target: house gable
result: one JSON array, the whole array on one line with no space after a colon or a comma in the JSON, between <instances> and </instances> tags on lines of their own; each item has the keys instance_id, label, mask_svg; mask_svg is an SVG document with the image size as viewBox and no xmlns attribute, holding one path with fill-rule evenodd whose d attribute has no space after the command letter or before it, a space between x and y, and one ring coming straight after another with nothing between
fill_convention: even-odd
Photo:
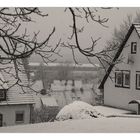
<instances>
[{"instance_id":1,"label":"house gable","mask_svg":"<svg viewBox=\"0 0 140 140\"><path fill-rule=\"evenodd\" d=\"M103 89L104 87L104 85L110 74L112 70L115 65L115 63L119 57L123 50L125 46L133 31L135 31L136 32L139 39L140 39L140 24L132 24L132 25L129 30L125 37L124 41L123 41L118 50L114 58L113 59L112 63L109 67L104 77L103 76L103 81L102 79L100 86L99 84L99 89Z\"/></svg>"},{"instance_id":2,"label":"house gable","mask_svg":"<svg viewBox=\"0 0 140 140\"><path fill-rule=\"evenodd\" d=\"M140 89L137 89L136 85L137 83L137 75L140 74L140 39L138 33L138 31L134 28L131 33L129 37L125 43L121 52L118 58L123 58L122 62L115 65L110 72L109 75L112 78L107 78L105 83L104 84L104 104L107 105L115 107L120 108L126 109L133 110L137 111L137 105L132 105L128 103L132 101L133 100L140 100ZM136 53L133 54L131 51L132 46L131 44L136 41L137 47ZM118 73L122 74L119 82L117 82L119 76L117 76ZM129 61L129 56L132 56L133 63ZM126 80L126 73L128 74L129 80ZM120 82L121 81L123 82ZM130 84L127 84L128 83Z\"/></svg>"}]
</instances>

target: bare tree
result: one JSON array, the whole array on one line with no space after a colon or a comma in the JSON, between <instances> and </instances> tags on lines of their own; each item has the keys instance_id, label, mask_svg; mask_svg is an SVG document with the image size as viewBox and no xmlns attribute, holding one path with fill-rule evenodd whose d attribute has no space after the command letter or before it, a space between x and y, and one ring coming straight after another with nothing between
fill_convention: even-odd
<instances>
[{"instance_id":1,"label":"bare tree","mask_svg":"<svg viewBox=\"0 0 140 140\"><path fill-rule=\"evenodd\" d=\"M14 64L14 72L10 74L16 79L16 80L15 84L11 85L19 84L19 80L21 83L22 79L21 80L18 73L21 71L24 72L20 69L23 62L26 64L25 59L29 57L34 53L40 55L44 61L51 61L52 54L57 54L56 50L59 44L59 43L54 47L48 46L49 41L55 31L55 27L53 27L51 32L50 32L46 38L46 39L41 42L38 41L38 38L39 32L35 33L33 33L33 36L27 33L27 27L23 28L22 24L24 23L35 22L32 17L32 15L34 15L42 17L47 17L48 15L49 14L44 14L38 9L40 8L31 8L19 7L21 8L15 7L17 8L0 8L0 43L1 41L0 48L0 64L3 65L11 63ZM6 67L2 68L1 66L0 71L9 74L9 67Z\"/></svg>"},{"instance_id":2,"label":"bare tree","mask_svg":"<svg viewBox=\"0 0 140 140\"><path fill-rule=\"evenodd\" d=\"M1 25L0 30L0 39L1 43L0 48L0 56L1 64L10 63L14 63L15 69L15 70L17 81L18 81L22 80L18 78L18 73L20 70L18 66L21 64L20 59L26 58L30 56L34 53L40 55L44 61L45 62L52 61L53 63L52 57L53 59L53 54L55 54L59 55L59 51L57 51L58 46L61 44L61 46L70 48L72 50L73 58L76 64L77 63L78 63L75 57L75 49L76 49L82 54L87 57L87 59L91 64L90 58L96 57L103 66L105 68L103 63L104 61L110 65L110 61L108 61L108 59L112 59L110 55L106 52L111 51L112 51L112 48L107 50L98 51L98 52L95 51L95 47L97 43L100 38L94 39L91 37L91 46L82 49L82 45L79 40L79 34L83 32L84 28L84 26L80 28L79 28L76 20L80 18L84 20L88 23L91 22L95 22L106 28L107 27L106 23L107 23L109 19L101 16L102 15L96 14L101 10L108 10L113 9L109 7L103 8L83 8L85 7L77 8L66 8L65 11L70 13L71 17L72 25L69 26L72 30L71 36L69 38L68 42L65 42L61 43L61 38L54 48L49 45L49 41L55 31L55 27L54 26L52 30L48 35L48 36L44 41L40 42L39 43L38 38L39 32L35 33L31 38L31 36L27 34L27 30L26 27L23 33L23 31L21 32L22 23L25 22L33 22L32 15L35 15L43 17L48 17L48 14L44 14L38 9L40 8L24 8L20 7L22 8L1 8L0 11L0 21ZM106 57L107 59L104 58Z\"/></svg>"},{"instance_id":3,"label":"bare tree","mask_svg":"<svg viewBox=\"0 0 140 140\"><path fill-rule=\"evenodd\" d=\"M109 65L111 64L109 60L108 62L108 59L112 59L112 57L106 52L113 51L114 48L113 48L107 49L109 50L104 49L100 51L95 51L95 46L96 48L97 42L102 38L100 37L96 39L93 39L93 37L91 37L91 45L85 48L82 45L79 38L79 34L83 32L84 28L84 26L80 28L78 27L78 23L77 23L79 18L83 20L86 20L87 23L92 22L96 23L106 28L109 27L105 24L107 23L109 19L105 17L101 17L103 16L97 13L101 10L108 10L112 9L111 7L91 8L90 7L86 8L83 7L79 8L75 8L69 7L71 8L66 8L65 12L66 11L68 11L71 13L72 19L72 25L69 26L72 28L72 33L70 37L69 36L69 41L65 42L62 43L62 46L65 47L70 48L72 51L73 58L76 64L79 62L76 59L75 49L76 50L77 50L87 58L88 62L94 65L91 60L91 58L95 58L99 60L99 61L105 70L107 68L104 66L104 62L105 62Z\"/></svg>"},{"instance_id":4,"label":"bare tree","mask_svg":"<svg viewBox=\"0 0 140 140\"><path fill-rule=\"evenodd\" d=\"M48 16L47 14L43 14L39 9L40 8L1 8L0 11L0 19L1 23L0 34L1 44L3 45L0 45L1 57L2 60L14 60L28 57L34 52L42 56L42 57L46 57L48 56L44 54L43 56L43 53L48 53L46 52L50 53L54 51L55 50L51 50L43 51L43 48L46 47L48 42L52 35L55 31L55 26L52 30L52 31L44 41L40 42L37 39L39 32L34 34L32 38L30 37L32 36L27 34L27 30L25 27L25 31L21 33L20 34L20 29L22 25L23 22L32 22L32 14L36 14L36 15L44 17Z\"/></svg>"},{"instance_id":5,"label":"bare tree","mask_svg":"<svg viewBox=\"0 0 140 140\"><path fill-rule=\"evenodd\" d=\"M67 85L67 80L74 78L73 77L72 69L71 64L70 62L63 62L63 64L62 62L58 68L58 69L57 76L58 74L57 79L59 79L60 81L65 80L66 81L65 85Z\"/></svg>"}]
</instances>

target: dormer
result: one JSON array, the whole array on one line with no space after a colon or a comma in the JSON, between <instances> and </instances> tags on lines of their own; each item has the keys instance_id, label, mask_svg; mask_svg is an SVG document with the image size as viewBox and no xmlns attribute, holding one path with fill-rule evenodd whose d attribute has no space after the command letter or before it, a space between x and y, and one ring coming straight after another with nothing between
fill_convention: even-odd
<instances>
[{"instance_id":1,"label":"dormer","mask_svg":"<svg viewBox=\"0 0 140 140\"><path fill-rule=\"evenodd\" d=\"M6 97L7 89L0 89L0 101L6 101Z\"/></svg>"}]
</instances>

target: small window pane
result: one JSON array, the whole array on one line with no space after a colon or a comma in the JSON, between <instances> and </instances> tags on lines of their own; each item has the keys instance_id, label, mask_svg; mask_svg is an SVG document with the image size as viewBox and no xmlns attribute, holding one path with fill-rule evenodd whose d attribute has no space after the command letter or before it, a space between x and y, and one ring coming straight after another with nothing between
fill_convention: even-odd
<instances>
[{"instance_id":1,"label":"small window pane","mask_svg":"<svg viewBox=\"0 0 140 140\"><path fill-rule=\"evenodd\" d=\"M137 73L136 76L137 83L136 86L137 89L140 89L140 73Z\"/></svg>"},{"instance_id":2,"label":"small window pane","mask_svg":"<svg viewBox=\"0 0 140 140\"><path fill-rule=\"evenodd\" d=\"M136 43L133 47L134 52L136 52Z\"/></svg>"},{"instance_id":3,"label":"small window pane","mask_svg":"<svg viewBox=\"0 0 140 140\"><path fill-rule=\"evenodd\" d=\"M138 87L140 87L140 73L138 76Z\"/></svg>"},{"instance_id":4,"label":"small window pane","mask_svg":"<svg viewBox=\"0 0 140 140\"><path fill-rule=\"evenodd\" d=\"M124 77L124 81L123 86L125 87L129 87L130 85L130 73L129 72L127 73L123 72Z\"/></svg>"},{"instance_id":5,"label":"small window pane","mask_svg":"<svg viewBox=\"0 0 140 140\"><path fill-rule=\"evenodd\" d=\"M24 112L16 112L16 122L23 122L24 120Z\"/></svg>"},{"instance_id":6,"label":"small window pane","mask_svg":"<svg viewBox=\"0 0 140 140\"><path fill-rule=\"evenodd\" d=\"M118 86L122 86L122 72L116 72L116 85Z\"/></svg>"}]
</instances>

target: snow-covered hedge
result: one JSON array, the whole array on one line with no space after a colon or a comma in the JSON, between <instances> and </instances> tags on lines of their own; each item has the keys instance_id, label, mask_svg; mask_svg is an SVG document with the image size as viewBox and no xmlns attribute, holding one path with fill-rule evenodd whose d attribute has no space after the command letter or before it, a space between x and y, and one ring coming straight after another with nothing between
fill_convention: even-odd
<instances>
[{"instance_id":1,"label":"snow-covered hedge","mask_svg":"<svg viewBox=\"0 0 140 140\"><path fill-rule=\"evenodd\" d=\"M56 120L61 121L62 121L70 119L89 119L103 117L103 115L95 110L93 106L81 101L74 101L74 102L70 104L65 106L65 107L61 109L59 113L57 114L56 119Z\"/></svg>"}]
</instances>

